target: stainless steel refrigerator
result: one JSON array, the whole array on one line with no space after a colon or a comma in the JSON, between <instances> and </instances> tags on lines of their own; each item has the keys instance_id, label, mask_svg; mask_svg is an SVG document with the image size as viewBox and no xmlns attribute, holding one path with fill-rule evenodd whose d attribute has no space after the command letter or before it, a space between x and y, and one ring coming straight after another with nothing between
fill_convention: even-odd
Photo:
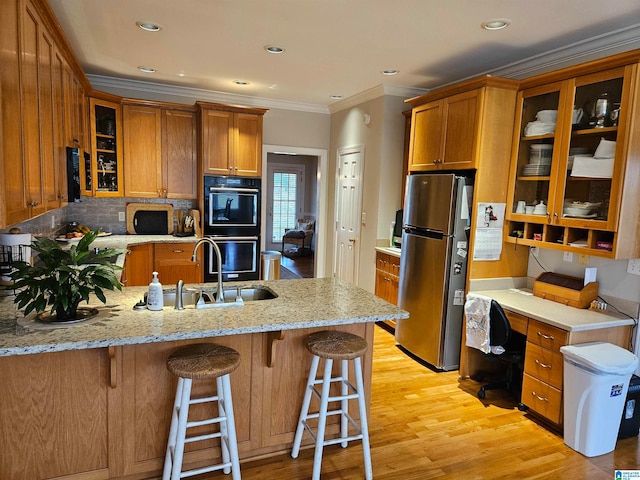
<instances>
[{"instance_id":1,"label":"stainless steel refrigerator","mask_svg":"<svg viewBox=\"0 0 640 480\"><path fill-rule=\"evenodd\" d=\"M410 318L397 321L395 337L401 347L438 369L453 370L459 367L460 350L466 275L469 227L471 218L472 178L448 174L420 175L408 176L404 209L398 305L409 312Z\"/></svg>"}]
</instances>

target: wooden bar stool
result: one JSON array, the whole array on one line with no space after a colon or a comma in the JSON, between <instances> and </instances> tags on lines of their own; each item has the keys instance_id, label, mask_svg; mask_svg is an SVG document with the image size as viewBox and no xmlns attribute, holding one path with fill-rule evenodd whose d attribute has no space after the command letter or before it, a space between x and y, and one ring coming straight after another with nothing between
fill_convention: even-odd
<instances>
[{"instance_id":1,"label":"wooden bar stool","mask_svg":"<svg viewBox=\"0 0 640 480\"><path fill-rule=\"evenodd\" d=\"M204 343L190 345L179 349L169 356L167 363L167 369L178 377L178 381L164 465L163 480L175 480L189 476L220 470L227 474L231 471L233 480L241 480L229 374L237 368L240 362L240 355L235 349L213 344ZM201 441L220 437L221 447L222 463L182 472L182 465L185 443ZM188 421L189 405L217 401L217 417L196 421ZM216 396L191 399L192 380L210 380L216 378ZM219 432L187 437L186 432L189 427L219 424Z\"/></svg>"},{"instance_id":2,"label":"wooden bar stool","mask_svg":"<svg viewBox=\"0 0 640 480\"><path fill-rule=\"evenodd\" d=\"M307 430L315 441L315 449L312 480L319 480L324 446L340 443L344 449L349 441L362 440L365 471L365 479L372 480L372 470L361 360L368 347L367 342L357 335L336 331L319 331L308 336L307 347L313 356L299 420L296 431L291 456L297 459L304 430ZM324 440L327 415L337 415L341 415L340 436L334 439ZM359 409L360 425L348 414L348 399L357 399ZM320 399L319 413L308 413L312 394ZM348 360L353 360L356 380L355 388L348 380ZM341 360L341 376L332 377L333 360ZM331 382L340 382L340 395L330 396ZM320 357L325 359L323 378L316 378ZM316 435L308 423L308 419L318 419ZM328 410L329 402L340 402L340 407L334 410ZM357 430L355 435L349 435L349 423ZM317 384L322 384L321 393L315 388Z\"/></svg>"}]
</instances>

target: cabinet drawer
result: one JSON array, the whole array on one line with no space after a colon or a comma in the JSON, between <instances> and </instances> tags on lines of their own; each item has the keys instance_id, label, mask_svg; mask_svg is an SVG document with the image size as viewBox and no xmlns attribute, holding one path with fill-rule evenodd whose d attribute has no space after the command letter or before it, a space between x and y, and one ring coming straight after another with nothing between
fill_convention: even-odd
<instances>
[{"instance_id":1,"label":"cabinet drawer","mask_svg":"<svg viewBox=\"0 0 640 480\"><path fill-rule=\"evenodd\" d=\"M557 388L562 390L563 382L563 357L561 353L555 352L541 347L528 341L527 343L526 350L524 371L531 376Z\"/></svg>"},{"instance_id":2,"label":"cabinet drawer","mask_svg":"<svg viewBox=\"0 0 640 480\"><path fill-rule=\"evenodd\" d=\"M157 261L159 259L164 260L180 260L191 261L193 246L187 243L159 243L155 245L155 257Z\"/></svg>"},{"instance_id":3,"label":"cabinet drawer","mask_svg":"<svg viewBox=\"0 0 640 480\"><path fill-rule=\"evenodd\" d=\"M542 415L551 421L557 424L561 424L562 420L562 391L532 377L525 373L523 378L522 395L521 402L534 411Z\"/></svg>"},{"instance_id":4,"label":"cabinet drawer","mask_svg":"<svg viewBox=\"0 0 640 480\"><path fill-rule=\"evenodd\" d=\"M511 329L523 335L527 335L527 331L529 318L522 315L509 311L504 311L510 323Z\"/></svg>"},{"instance_id":5,"label":"cabinet drawer","mask_svg":"<svg viewBox=\"0 0 640 480\"><path fill-rule=\"evenodd\" d=\"M385 253L377 252L376 257L376 268L385 272L391 273L391 256Z\"/></svg>"},{"instance_id":6,"label":"cabinet drawer","mask_svg":"<svg viewBox=\"0 0 640 480\"><path fill-rule=\"evenodd\" d=\"M544 323L530 319L527 332L527 341L541 346L556 352L559 352L560 347L567 344L568 332Z\"/></svg>"},{"instance_id":7,"label":"cabinet drawer","mask_svg":"<svg viewBox=\"0 0 640 480\"><path fill-rule=\"evenodd\" d=\"M389 268L388 273L389 273L395 276L399 276L400 266L400 258L396 257L392 255L389 255L389 261L388 266Z\"/></svg>"}]
</instances>

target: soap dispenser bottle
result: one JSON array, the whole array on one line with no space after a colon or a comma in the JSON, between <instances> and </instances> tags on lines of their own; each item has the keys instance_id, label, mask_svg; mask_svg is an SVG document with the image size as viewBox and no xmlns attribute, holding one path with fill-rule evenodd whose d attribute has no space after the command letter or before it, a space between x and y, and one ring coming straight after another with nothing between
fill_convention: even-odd
<instances>
[{"instance_id":1,"label":"soap dispenser bottle","mask_svg":"<svg viewBox=\"0 0 640 480\"><path fill-rule=\"evenodd\" d=\"M149 285L147 297L147 307L149 310L158 311L162 310L163 306L163 297L162 286L158 279L158 272L152 272L153 276L152 282Z\"/></svg>"}]
</instances>

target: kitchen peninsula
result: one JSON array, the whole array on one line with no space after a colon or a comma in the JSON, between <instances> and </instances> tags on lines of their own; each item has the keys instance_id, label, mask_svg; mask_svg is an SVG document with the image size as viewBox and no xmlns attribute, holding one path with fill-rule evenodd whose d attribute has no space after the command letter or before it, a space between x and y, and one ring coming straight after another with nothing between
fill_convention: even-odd
<instances>
[{"instance_id":1,"label":"kitchen peninsula","mask_svg":"<svg viewBox=\"0 0 640 480\"><path fill-rule=\"evenodd\" d=\"M159 476L163 462L175 382L165 365L167 356L179 346L192 342L212 341L235 348L241 355L241 364L231 377L241 459L264 457L288 451L291 443L310 359L303 340L313 329L338 328L363 336L372 344L374 322L406 318L406 312L351 284L332 278L244 282L269 288L279 296L273 299L247 302L241 307L174 310L170 306L159 312L131 308L143 297L146 287L129 287L120 292L107 292L107 305L92 302L100 311L99 316L85 323L58 328L37 325L17 312L11 298L0 298L0 369L4 393L0 398L0 439L4 447L0 452L0 478L46 478L71 476L75 478L151 478ZM195 467L205 456L218 455L212 440L198 449L192 449L184 459ZM364 358L365 389L370 393L372 350Z\"/></svg>"}]
</instances>

